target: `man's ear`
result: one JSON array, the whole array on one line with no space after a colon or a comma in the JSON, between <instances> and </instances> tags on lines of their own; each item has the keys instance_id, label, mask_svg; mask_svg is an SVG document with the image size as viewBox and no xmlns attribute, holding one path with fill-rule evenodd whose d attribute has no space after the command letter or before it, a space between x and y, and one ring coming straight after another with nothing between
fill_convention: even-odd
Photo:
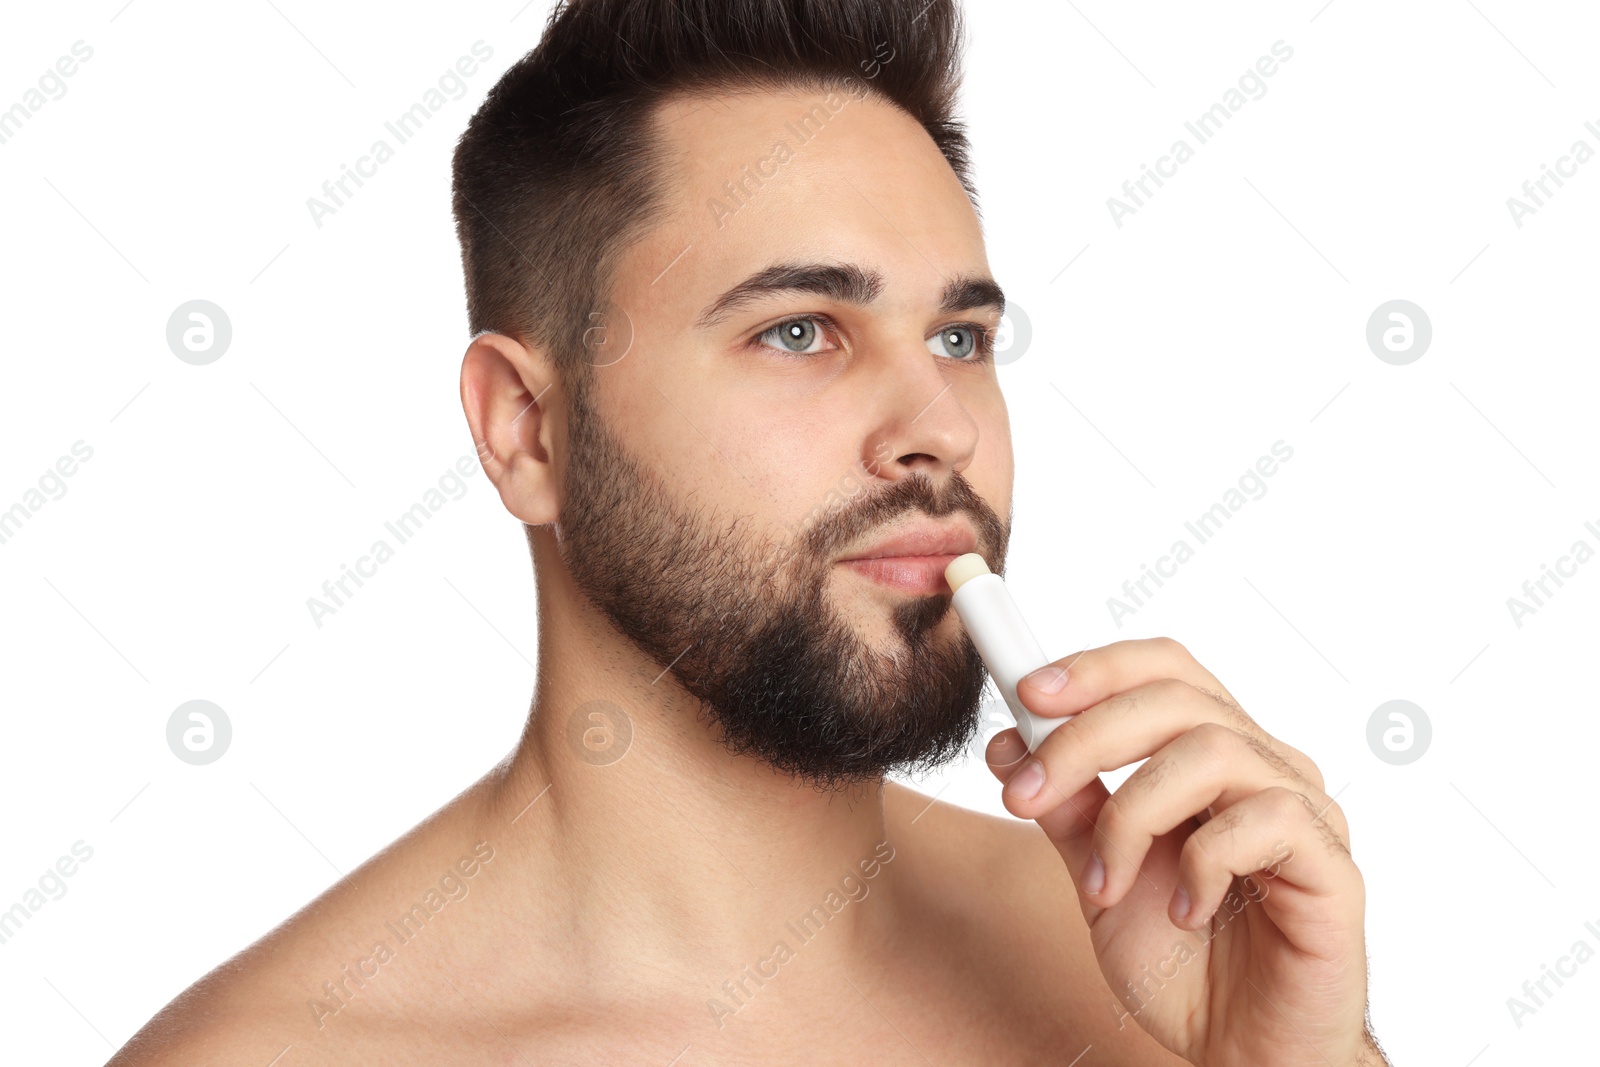
<instances>
[{"instance_id":1,"label":"man's ear","mask_svg":"<svg viewBox=\"0 0 1600 1067\"><path fill-rule=\"evenodd\" d=\"M556 367L543 348L531 348L506 335L486 332L473 340L464 354L460 384L462 404L484 470L508 511L526 524L537 526L555 522L559 517L559 474L553 463L562 392Z\"/></svg>"}]
</instances>

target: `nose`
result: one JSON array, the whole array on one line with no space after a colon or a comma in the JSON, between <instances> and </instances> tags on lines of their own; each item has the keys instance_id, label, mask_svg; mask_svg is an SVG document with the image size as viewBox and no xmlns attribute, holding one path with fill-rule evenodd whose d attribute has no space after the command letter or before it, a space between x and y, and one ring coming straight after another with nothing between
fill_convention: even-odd
<instances>
[{"instance_id":1,"label":"nose","mask_svg":"<svg viewBox=\"0 0 1600 1067\"><path fill-rule=\"evenodd\" d=\"M895 481L919 472L939 482L971 465L979 439L977 422L961 402L962 381L940 366L940 359L919 345L920 350L897 351L884 359L881 369L866 386L877 401L873 431L864 442L864 464L882 478Z\"/></svg>"}]
</instances>

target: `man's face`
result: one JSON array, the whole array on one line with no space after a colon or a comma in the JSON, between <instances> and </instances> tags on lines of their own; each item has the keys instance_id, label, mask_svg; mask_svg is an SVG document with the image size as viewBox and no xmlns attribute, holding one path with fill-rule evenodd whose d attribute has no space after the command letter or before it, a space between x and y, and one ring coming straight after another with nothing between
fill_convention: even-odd
<instances>
[{"instance_id":1,"label":"man's face","mask_svg":"<svg viewBox=\"0 0 1600 1067\"><path fill-rule=\"evenodd\" d=\"M1001 570L1009 532L1012 456L1005 407L978 327L999 330L981 232L969 200L941 154L917 122L887 104L843 93L744 93L675 100L660 110L674 173L668 220L626 252L591 360L598 366L591 397L574 401L558 534L562 555L577 584L620 629L702 701L728 747L824 786L877 778L890 769L931 767L960 751L975 727L984 667L952 611L941 567L950 554L974 548ZM943 560L850 563L890 536L921 531L955 536L950 544L894 549L943 555ZM735 286L782 265L806 283L718 301Z\"/></svg>"}]
</instances>

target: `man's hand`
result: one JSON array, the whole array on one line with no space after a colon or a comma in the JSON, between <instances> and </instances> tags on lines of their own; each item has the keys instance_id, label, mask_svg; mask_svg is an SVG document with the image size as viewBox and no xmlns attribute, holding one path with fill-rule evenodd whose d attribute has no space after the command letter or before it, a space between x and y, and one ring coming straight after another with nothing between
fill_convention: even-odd
<instances>
[{"instance_id":1,"label":"man's hand","mask_svg":"<svg viewBox=\"0 0 1600 1067\"><path fill-rule=\"evenodd\" d=\"M1263 731L1210 673L1174 640L1160 638L1119 642L1057 661L1066 682L1052 693L1023 682L1018 693L1026 707L1048 718L1074 714L1029 757L1015 728L1003 731L990 742L986 761L1004 784L1003 803L1015 816L1037 820L1069 867L1103 974L1118 1000L1105 1006L1125 1026L1131 1019L1178 1056L1205 1066L1341 1067L1384 1063L1367 1034L1363 880L1349 853L1347 823L1311 759ZM1148 758L1113 795L1097 776Z\"/></svg>"}]
</instances>

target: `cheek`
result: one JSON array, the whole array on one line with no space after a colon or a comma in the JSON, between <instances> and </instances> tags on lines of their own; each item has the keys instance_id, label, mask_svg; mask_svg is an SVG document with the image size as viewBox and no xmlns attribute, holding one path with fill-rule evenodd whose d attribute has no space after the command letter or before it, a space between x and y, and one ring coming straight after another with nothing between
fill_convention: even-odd
<instances>
[{"instance_id":1,"label":"cheek","mask_svg":"<svg viewBox=\"0 0 1600 1067\"><path fill-rule=\"evenodd\" d=\"M860 438L844 432L837 420L819 420L785 412L763 419L759 428L747 436L741 456L760 491L752 491L740 480L733 487L745 493L743 510L757 516L760 525L782 541L791 545L795 537L861 500L872 488L874 473L870 456L863 454Z\"/></svg>"},{"instance_id":2,"label":"cheek","mask_svg":"<svg viewBox=\"0 0 1600 1067\"><path fill-rule=\"evenodd\" d=\"M785 543L830 511L859 498L870 482L870 468L863 468L858 443L842 435L838 421L796 406L756 404L736 395L715 396L713 390L688 388L680 381L675 387L663 382L654 408L636 407L626 437L628 448L658 471L674 496L704 516L715 513L724 525L737 517L751 517L744 537Z\"/></svg>"},{"instance_id":3,"label":"cheek","mask_svg":"<svg viewBox=\"0 0 1600 1067\"><path fill-rule=\"evenodd\" d=\"M840 436L838 427L814 426L803 423L784 424L781 420L759 432L752 461L762 471L768 490L757 506L792 528L807 528L828 513L849 505L869 491L874 475L871 459L864 459L857 439Z\"/></svg>"},{"instance_id":4,"label":"cheek","mask_svg":"<svg viewBox=\"0 0 1600 1067\"><path fill-rule=\"evenodd\" d=\"M694 434L703 446L710 440L728 461L722 465L726 473L735 465L745 478L736 478L740 489L776 503L818 491L848 472L851 462L859 456L860 436L851 434L852 414L833 396L806 399L796 391L810 392L821 369L815 365L798 372L762 363L744 374L737 368L708 376L694 389L693 410L684 406L684 413L697 423L705 436ZM682 429L694 433L680 420Z\"/></svg>"}]
</instances>

